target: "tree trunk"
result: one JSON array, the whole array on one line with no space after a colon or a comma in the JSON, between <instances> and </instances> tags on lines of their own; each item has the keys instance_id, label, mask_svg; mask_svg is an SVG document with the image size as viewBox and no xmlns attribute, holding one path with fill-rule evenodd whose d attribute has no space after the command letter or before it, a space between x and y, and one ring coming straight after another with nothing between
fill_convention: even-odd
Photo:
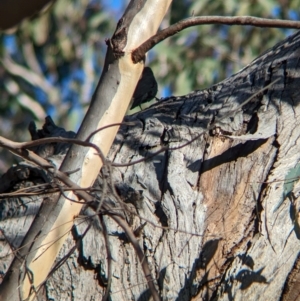
<instances>
[{"instance_id":1,"label":"tree trunk","mask_svg":"<svg viewBox=\"0 0 300 301\"><path fill-rule=\"evenodd\" d=\"M135 126L122 126L108 157L115 163L130 163L149 156L162 149L160 153L143 162L124 167L113 167L113 184L124 203L120 205L112 193L106 200L118 206L137 236L163 300L297 300L300 289L298 284L300 227L298 219L300 200L300 165L300 145L298 141L300 134L299 85L300 31L261 56L237 74L206 90L194 92L186 96L162 100L150 108L125 119L136 122ZM76 249L49 278L40 294L42 300L98 300L104 293L108 280L108 263L111 258L112 274L110 294L111 300L149 300L150 294L137 256L122 229L104 212L102 224L90 215L86 220L78 219L59 256L63 258L77 241ZM16 247L29 226L32 216L24 208L23 218L2 220L0 226L9 242ZM4 241L0 255L5 256L11 249ZM92 220L92 227L81 241L80 236ZM241 108L239 106L252 95L256 96ZM3 260L1 270L5 272L9 264ZM108 234L109 254L105 239L105 229ZM180 147L199 135L198 139L185 146ZM28 198L18 198L20 203L28 202Z\"/></svg>"},{"instance_id":2,"label":"tree trunk","mask_svg":"<svg viewBox=\"0 0 300 301\"><path fill-rule=\"evenodd\" d=\"M74 218L78 216L85 202L79 201L84 199L83 195L92 201L92 197L81 190L75 192L74 188L88 189L93 185L103 164L106 165L106 157L114 140L119 127L127 111L135 89L144 68L144 59L134 64L132 58L132 51L145 41L156 33L163 18L172 0L160 2L156 0L132 0L119 21L113 37L107 41L107 51L103 71L93 96L88 110L76 136L78 140L92 142L94 147L87 148L77 144L72 144L58 171L52 169L52 178L56 172L56 182L66 183L73 188L58 195L57 199L44 200L29 230L25 236L20 247L0 288L0 299L7 299L14 301L19 299L31 301L39 287L44 283L58 254L64 243L67 234L71 231ZM18 155L22 152L23 157L48 171L53 168L48 162L36 157L33 153L21 147L7 147ZM155 301L159 300L159 296L152 281L147 282ZM127 227L122 217L113 216L123 227ZM150 273L148 265L142 262L145 275ZM135 245L139 252L139 259L142 260L142 252L136 241ZM110 209L108 204L103 204L104 211ZM0 138L0 145L5 144L5 138ZM15 290L15 282L18 282L19 291ZM33 136L40 136L37 131Z\"/></svg>"}]
</instances>

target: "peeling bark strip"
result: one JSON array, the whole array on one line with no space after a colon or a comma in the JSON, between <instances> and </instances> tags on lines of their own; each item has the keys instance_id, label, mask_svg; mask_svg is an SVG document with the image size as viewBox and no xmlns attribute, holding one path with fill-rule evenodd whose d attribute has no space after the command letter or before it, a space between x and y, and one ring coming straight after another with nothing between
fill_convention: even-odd
<instances>
[{"instance_id":1,"label":"peeling bark strip","mask_svg":"<svg viewBox=\"0 0 300 301\"><path fill-rule=\"evenodd\" d=\"M166 12L171 1L147 0L132 0L122 18L121 27L124 23L128 27L122 29L121 40L118 40L120 31L116 30L116 40L112 39L112 45L115 49L108 47L104 69L88 111L77 135L79 139L85 140L92 131L112 123L117 123L122 121L127 109L136 85L143 70L143 63L133 64L130 53L134 49L156 32ZM30 299L34 298L34 290L45 280L58 253L71 229L74 217L80 212L82 205L72 203L61 196L56 202L43 202L40 211L23 243L22 253L24 260L15 259L0 288L0 299L13 300L25 299L31 294ZM79 146L73 145L69 151L61 167L61 171L80 170L70 175L71 180L83 187L88 187L93 184L103 163L94 150L87 150ZM101 132L93 136L92 142L100 148L105 156L108 152L119 127L114 127ZM72 192L66 196L72 199L77 198ZM113 55L119 51L124 55L121 57ZM15 289L17 282L21 289ZM127 37L123 36L127 33Z\"/></svg>"}]
</instances>

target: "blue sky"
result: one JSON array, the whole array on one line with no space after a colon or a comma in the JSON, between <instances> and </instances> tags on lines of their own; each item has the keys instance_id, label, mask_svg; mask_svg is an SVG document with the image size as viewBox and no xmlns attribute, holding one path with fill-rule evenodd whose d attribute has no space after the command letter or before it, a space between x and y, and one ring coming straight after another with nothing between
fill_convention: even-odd
<instances>
[{"instance_id":1,"label":"blue sky","mask_svg":"<svg viewBox=\"0 0 300 301\"><path fill-rule=\"evenodd\" d=\"M111 0L102 0L102 3L107 10L112 10L120 15L117 16L117 18L119 18L121 17L122 9L127 3L127 1L117 0L109 1Z\"/></svg>"}]
</instances>

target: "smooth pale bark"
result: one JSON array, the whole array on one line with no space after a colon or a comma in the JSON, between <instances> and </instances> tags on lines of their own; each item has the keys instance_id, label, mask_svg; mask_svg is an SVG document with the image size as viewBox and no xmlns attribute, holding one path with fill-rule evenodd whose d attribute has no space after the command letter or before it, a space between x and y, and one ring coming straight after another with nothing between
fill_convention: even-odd
<instances>
[{"instance_id":1,"label":"smooth pale bark","mask_svg":"<svg viewBox=\"0 0 300 301\"><path fill-rule=\"evenodd\" d=\"M112 123L118 123L122 121L127 110L135 88L144 67L144 62L132 63L131 52L147 39L156 33L171 1L145 0L132 0L118 24L112 39L107 43L108 47L104 69L87 113L77 135L78 139L85 140L94 131ZM23 246L15 258L0 288L0 299L18 300L28 298L33 299L36 291L46 278L67 236L72 227L74 218L78 215L83 205L69 201L69 199L76 199L76 195L69 191L67 198L63 195L50 202L44 201L41 208L23 242ZM70 149L59 169L64 172L77 170L69 176L72 181L84 188L92 186L96 179L103 162L94 149L88 149L74 144ZM111 127L94 135L90 140L101 149L102 153L106 156L114 140L119 127Z\"/></svg>"},{"instance_id":2,"label":"smooth pale bark","mask_svg":"<svg viewBox=\"0 0 300 301\"><path fill-rule=\"evenodd\" d=\"M194 92L186 96L163 100L154 106L126 119L138 123L133 127L124 126L118 134L109 156L115 163L129 163L148 156L163 147L170 148L144 162L127 167L114 167L113 172L113 181L121 197L130 208L130 212L123 213L134 230L145 223L139 239L163 300L281 300L296 300L299 290L297 275L299 270L300 230L298 219L300 200L299 196L300 124L300 97L298 92L300 84L300 33L298 32L265 53L237 74L206 90ZM54 300L83 300L98 299L104 291L107 280L107 255L103 234L94 225L75 251L47 282L43 293ZM111 300L149 300L149 291L136 255L121 228L108 216L104 216L109 236L112 260L112 279ZM86 222L78 221L59 254L59 259L66 255L87 225L91 217ZM217 123L215 128L205 133L192 143L182 148L177 148L197 136L218 119L232 111L232 115ZM10 238L19 228L9 220L0 224ZM241 109L234 111L242 103L257 92L257 96ZM278 78L276 83L266 90L259 92ZM22 226L28 217L23 217Z\"/></svg>"}]
</instances>

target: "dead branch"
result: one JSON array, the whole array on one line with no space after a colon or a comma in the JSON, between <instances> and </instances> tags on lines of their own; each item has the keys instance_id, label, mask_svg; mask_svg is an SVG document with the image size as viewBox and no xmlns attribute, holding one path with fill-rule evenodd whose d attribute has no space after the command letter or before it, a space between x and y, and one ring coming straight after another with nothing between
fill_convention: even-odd
<instances>
[{"instance_id":1,"label":"dead branch","mask_svg":"<svg viewBox=\"0 0 300 301\"><path fill-rule=\"evenodd\" d=\"M161 31L147 40L136 49L132 53L132 59L135 64L142 60L147 52L157 44L169 37L174 35L179 32L189 27L200 25L211 24L234 25L248 25L256 27L283 28L300 28L300 22L298 21L285 20L275 19L270 19L247 16L226 17L220 16L206 16L202 17L191 17L180 21Z\"/></svg>"},{"instance_id":2,"label":"dead branch","mask_svg":"<svg viewBox=\"0 0 300 301\"><path fill-rule=\"evenodd\" d=\"M1 137L0 141L0 145L8 149L17 155L43 168L47 169L52 168L53 170L53 176L60 181L73 190L75 195L81 200L85 201L81 203L87 203L91 204L95 198L89 194L85 191L78 185L71 180L66 173L54 169L52 165L46 160L37 155L33 152L27 149L22 148L21 144L11 141L5 138ZM134 248L140 260L145 277L147 280L152 296L155 301L159 301L160 300L159 296L152 279L150 269L147 261L141 248L138 243L132 230L124 219L120 217L118 213L106 203L102 201L101 208L94 208L98 211L103 210L111 213L110 216L124 231L129 240ZM86 142L81 141L81 145L86 146L91 146L95 148L98 152L101 150L95 145L93 146L92 143ZM55 138L44 138L45 140L54 142ZM56 139L57 140L63 140L67 142L67 140L78 140L76 139ZM27 148L31 143L30 141L26 144ZM74 143L78 143L78 141L71 141Z\"/></svg>"}]
</instances>

